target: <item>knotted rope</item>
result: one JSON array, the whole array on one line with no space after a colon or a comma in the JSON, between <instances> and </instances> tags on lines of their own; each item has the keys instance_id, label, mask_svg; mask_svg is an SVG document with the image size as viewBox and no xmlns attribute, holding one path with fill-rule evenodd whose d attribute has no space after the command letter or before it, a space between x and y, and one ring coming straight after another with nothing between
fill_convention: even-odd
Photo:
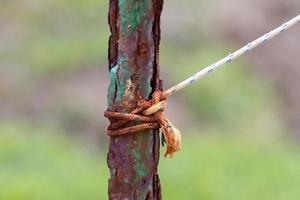
<instances>
[{"instance_id":1,"label":"knotted rope","mask_svg":"<svg viewBox=\"0 0 300 200\"><path fill-rule=\"evenodd\" d=\"M169 155L171 158L175 152L179 151L182 145L181 136L180 131L174 127L174 125L165 117L164 112L166 105L166 99L161 91L154 92L150 101L142 100L138 103L138 107L128 114L128 113L113 112L109 111L105 111L104 116L109 118L118 119L118 121L114 123L110 124L107 130L108 135L113 136L118 136L130 133L134 133L149 129L154 129L161 128L167 147L165 154L165 158ZM122 128L127 122L140 122L140 124Z\"/></svg>"},{"instance_id":2,"label":"knotted rope","mask_svg":"<svg viewBox=\"0 0 300 200\"><path fill-rule=\"evenodd\" d=\"M233 53L201 70L192 76L172 87L163 92L161 91L156 91L152 96L152 100L140 100L138 107L128 114L127 113L123 113L107 111L105 113L105 117L111 118L118 119L118 121L109 125L107 131L108 135L113 136L118 136L130 133L135 133L143 130L150 129L154 129L161 128L167 145L167 149L165 155L166 156L170 155L171 156L177 151L179 151L182 145L180 131L176 129L168 119L164 116L163 111L165 110L166 102L166 98L177 92L182 89L208 74L221 66L237 58L253 49L258 46L271 39L295 25L300 22L300 14L289 21L283 24L277 28L267 33ZM134 122L132 121L141 122L141 124L136 125L124 128L120 128L129 122Z\"/></svg>"}]
</instances>

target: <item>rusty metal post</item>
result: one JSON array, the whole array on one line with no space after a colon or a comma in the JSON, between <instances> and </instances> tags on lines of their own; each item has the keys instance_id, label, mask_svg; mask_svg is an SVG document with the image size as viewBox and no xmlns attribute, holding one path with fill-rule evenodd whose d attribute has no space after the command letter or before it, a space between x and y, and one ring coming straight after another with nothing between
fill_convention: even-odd
<instances>
[{"instance_id":1,"label":"rusty metal post","mask_svg":"<svg viewBox=\"0 0 300 200\"><path fill-rule=\"evenodd\" d=\"M109 15L109 22L111 34L109 42L109 60L110 82L108 93L108 110L127 113L136 108L139 98L149 99L154 90L160 88L159 69L158 59L160 38L160 18L162 10L163 0L110 0ZM109 199L114 200L157 200L161 199L160 184L157 169L159 158L159 135L158 130L150 130L134 134L110 138L108 157L108 166L110 170L109 189L108 187Z\"/></svg>"}]
</instances>

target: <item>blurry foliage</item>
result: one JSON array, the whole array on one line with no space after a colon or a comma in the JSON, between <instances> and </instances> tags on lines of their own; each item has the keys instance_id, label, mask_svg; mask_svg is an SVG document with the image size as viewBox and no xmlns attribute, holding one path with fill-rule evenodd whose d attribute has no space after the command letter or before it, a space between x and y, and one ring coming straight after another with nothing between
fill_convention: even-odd
<instances>
[{"instance_id":1,"label":"blurry foliage","mask_svg":"<svg viewBox=\"0 0 300 200\"><path fill-rule=\"evenodd\" d=\"M36 200L41 199L45 200L82 199L104 199L106 191L107 175L107 171L101 155L88 149L82 144L75 142L64 136L59 132L43 128L42 129L24 124L0 124L0 182L0 200Z\"/></svg>"},{"instance_id":2,"label":"blurry foliage","mask_svg":"<svg viewBox=\"0 0 300 200\"><path fill-rule=\"evenodd\" d=\"M221 137L212 133L208 135L185 137L185 144L183 150L172 159L161 160L159 170L162 183L164 198L173 200L186 199L227 200L239 199L248 200L262 200L269 199L276 200L297 199L299 193L300 177L299 171L300 163L299 148L285 142L280 143L272 141L258 142L256 138L236 137ZM25 124L18 124L0 123L0 130L0 200L35 200L92 199L107 199L107 189L108 171L104 156L84 145L64 136L58 131L41 129Z\"/></svg>"},{"instance_id":3,"label":"blurry foliage","mask_svg":"<svg viewBox=\"0 0 300 200\"><path fill-rule=\"evenodd\" d=\"M188 107L191 113L194 113L194 117L201 122L203 126L216 127L223 131L229 130L233 132L238 133L247 127L251 126L252 131L267 131L275 135L281 132L283 127L278 114L278 108L280 104L276 94L275 90L251 73L245 64L241 59L228 64L222 67L213 73L181 91L177 94ZM176 44L166 44L162 41L162 63L164 75L174 79L173 83L179 82L212 63L229 54L229 51L226 51L213 43L204 42L204 44L199 43L199 47L195 48L191 47L187 48ZM183 54L182 48L185 49Z\"/></svg>"},{"instance_id":4,"label":"blurry foliage","mask_svg":"<svg viewBox=\"0 0 300 200\"><path fill-rule=\"evenodd\" d=\"M258 139L254 137L223 137L211 135L192 137L185 138L185 144L183 150L179 153L171 160L160 161L160 176L162 181L164 197L166 199L194 199L217 200L236 200L240 199L247 200L264 200L269 199L276 200L297 199L299 194L300 176L298 168L300 164L299 148L289 143L282 142L258 142Z\"/></svg>"},{"instance_id":5,"label":"blurry foliage","mask_svg":"<svg viewBox=\"0 0 300 200\"><path fill-rule=\"evenodd\" d=\"M9 63L16 62L29 68L34 72L61 72L71 68L86 67L92 65L102 65L106 64L108 29L105 25L107 21L107 12L100 12L108 8L108 1L86 0L68 0L62 1L58 0L50 1L29 1L4 2L0 9L1 15L9 25L7 27L14 27L16 34L20 41L16 42L12 40L10 48L2 47L0 51L0 56Z\"/></svg>"},{"instance_id":6,"label":"blurry foliage","mask_svg":"<svg viewBox=\"0 0 300 200\"><path fill-rule=\"evenodd\" d=\"M96 124L97 135L102 134L97 124L105 124L100 119L97 105L106 103L105 93L100 101L90 94L99 92L94 87L96 81L90 77L99 71L93 70L83 76L84 70L90 67L102 68L107 62L107 45L109 30L107 23L108 0L23 0L2 0L0 8L0 24L6 27L1 30L0 63L2 69L6 68L9 73L1 72L0 87L0 119L11 119L9 123L0 122L0 200L107 199L107 189L108 171L103 153L86 146L81 137L87 137L91 127ZM189 120L195 120L194 127L183 127L184 148L173 160L160 160L160 173L164 198L173 200L180 199L230 200L235 199L252 200L269 199L276 200L297 199L299 195L300 176L299 172L300 163L299 148L274 136L284 131L278 112L280 105L276 92L268 85L253 75L243 60L232 63L224 70L220 69L171 98L179 98L189 112ZM163 22L166 26L166 37L162 37L161 60L162 77L165 81L165 86L170 86L229 53L224 50L227 44L207 38L196 31L186 35L204 22L198 23L196 16L185 7L185 15L180 17L183 23L188 18L188 27L176 22L180 5L185 4L181 1L173 11L171 6L164 11L174 15L164 15ZM100 87L107 87L102 79L108 75L99 73ZM172 25L170 29L167 28L168 23ZM10 110L6 112L1 116L3 110ZM82 135L74 134L77 130ZM178 29L187 30L181 33ZM72 130L65 134L64 130ZM17 123L18 120L26 123ZM192 6L197 11L198 7Z\"/></svg>"}]
</instances>

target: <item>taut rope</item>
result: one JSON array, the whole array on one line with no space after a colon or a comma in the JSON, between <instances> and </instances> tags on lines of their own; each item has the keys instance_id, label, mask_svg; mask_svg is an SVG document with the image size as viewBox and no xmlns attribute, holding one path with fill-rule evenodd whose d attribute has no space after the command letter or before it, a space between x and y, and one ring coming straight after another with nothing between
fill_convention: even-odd
<instances>
[{"instance_id":1,"label":"taut rope","mask_svg":"<svg viewBox=\"0 0 300 200\"><path fill-rule=\"evenodd\" d=\"M175 152L180 150L182 144L181 139L181 134L163 114L165 108L166 102L166 98L177 92L208 74L223 65L235 59L251 50L276 36L300 22L300 14L289 21L283 24L277 28L269 32L243 47L242 48L201 70L192 76L172 87L164 91L155 91L152 96L152 100L141 100L137 108L130 113L120 113L116 112L106 111L104 115L109 118L119 119L114 123L110 124L107 130L108 135L113 136L118 136L130 133L135 133L143 130L150 129L154 129L161 128L163 133L164 138L167 144L167 149L165 156L169 155L172 156ZM123 128L121 127L131 121L138 121L142 123L140 124Z\"/></svg>"},{"instance_id":2,"label":"taut rope","mask_svg":"<svg viewBox=\"0 0 300 200\"><path fill-rule=\"evenodd\" d=\"M197 80L203 77L221 66L237 58L258 46L271 39L295 25L300 22L300 14L289 21L283 24L277 28L265 34L252 42L249 43L240 49L232 53L218 61L210 65L198 72L192 76L174 86L164 91L164 96L167 97L184 88L192 83Z\"/></svg>"}]
</instances>

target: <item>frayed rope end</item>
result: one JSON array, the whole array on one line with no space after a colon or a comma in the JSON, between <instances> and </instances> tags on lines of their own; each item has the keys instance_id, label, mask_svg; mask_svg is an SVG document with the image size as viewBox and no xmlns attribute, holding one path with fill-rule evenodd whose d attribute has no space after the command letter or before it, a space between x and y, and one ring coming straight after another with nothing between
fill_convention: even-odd
<instances>
[{"instance_id":1,"label":"frayed rope end","mask_svg":"<svg viewBox=\"0 0 300 200\"><path fill-rule=\"evenodd\" d=\"M173 156L173 154L177 152L181 149L182 145L181 133L180 132L168 119L166 119L167 125L168 126L162 127L162 131L164 135L167 144L167 148L166 151L164 155L165 158L169 156L171 159Z\"/></svg>"}]
</instances>

